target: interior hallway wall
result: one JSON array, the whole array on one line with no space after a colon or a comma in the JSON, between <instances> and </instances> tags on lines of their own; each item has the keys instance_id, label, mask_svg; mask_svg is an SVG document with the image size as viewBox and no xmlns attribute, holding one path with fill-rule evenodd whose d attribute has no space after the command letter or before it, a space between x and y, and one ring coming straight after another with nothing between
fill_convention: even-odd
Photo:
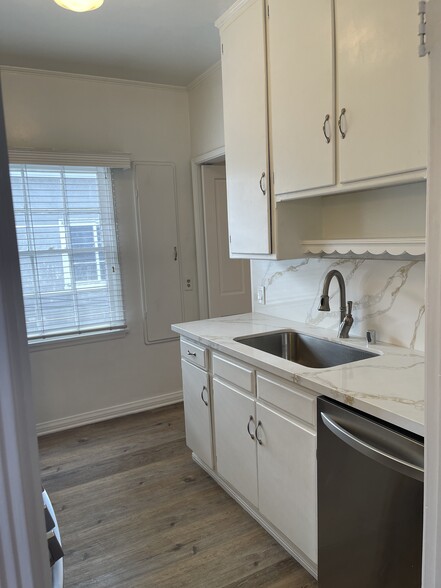
<instances>
[{"instance_id":1,"label":"interior hallway wall","mask_svg":"<svg viewBox=\"0 0 441 588\"><path fill-rule=\"evenodd\" d=\"M176 163L182 276L196 277L195 249L190 170L190 133L188 95L186 89L73 75L4 68L1 72L8 142L10 148L96 153L123 152L132 154L132 160ZM143 322L138 264L134 199L130 172L123 172L127 175L125 183L127 189L118 195L118 210L123 282L129 332L124 338L32 351L31 359L37 420L43 427L64 426L83 420L113 413L120 404L133 410L180 398L181 380L178 341L145 346L143 339ZM198 319L197 291L185 291L183 295L185 320Z\"/></svg>"},{"instance_id":2,"label":"interior hallway wall","mask_svg":"<svg viewBox=\"0 0 441 588\"><path fill-rule=\"evenodd\" d=\"M188 88L189 96L189 106L191 133L191 153L193 158L209 153L224 146L223 100L222 97L222 81L221 64L219 62L191 83Z\"/></svg>"}]
</instances>

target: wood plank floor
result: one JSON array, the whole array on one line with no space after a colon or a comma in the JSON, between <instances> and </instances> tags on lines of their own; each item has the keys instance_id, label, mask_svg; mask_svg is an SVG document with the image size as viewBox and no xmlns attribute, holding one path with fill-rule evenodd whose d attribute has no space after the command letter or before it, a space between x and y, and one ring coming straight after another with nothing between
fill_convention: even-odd
<instances>
[{"instance_id":1,"label":"wood plank floor","mask_svg":"<svg viewBox=\"0 0 441 588\"><path fill-rule=\"evenodd\" d=\"M41 467L43 483L52 499L60 525L65 553L65 588L151 588L256 588L263 587L286 588L310 588L318 586L317 582L292 558L202 470L192 462L190 451L186 448L182 404L121 418L43 437L39 439Z\"/></svg>"}]
</instances>

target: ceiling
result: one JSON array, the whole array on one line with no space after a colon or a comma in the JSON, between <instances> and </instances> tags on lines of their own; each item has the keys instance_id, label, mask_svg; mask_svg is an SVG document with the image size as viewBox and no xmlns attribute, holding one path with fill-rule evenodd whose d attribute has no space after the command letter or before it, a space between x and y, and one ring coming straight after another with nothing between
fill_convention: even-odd
<instances>
[{"instance_id":1,"label":"ceiling","mask_svg":"<svg viewBox=\"0 0 441 588\"><path fill-rule=\"evenodd\" d=\"M214 22L223 12L233 4L235 0L106 0L100 9L86 13L75 13L64 9L55 4L53 0L0 0L0 64L5 65L102 76L177 85L187 85L220 59L219 38Z\"/></svg>"}]
</instances>

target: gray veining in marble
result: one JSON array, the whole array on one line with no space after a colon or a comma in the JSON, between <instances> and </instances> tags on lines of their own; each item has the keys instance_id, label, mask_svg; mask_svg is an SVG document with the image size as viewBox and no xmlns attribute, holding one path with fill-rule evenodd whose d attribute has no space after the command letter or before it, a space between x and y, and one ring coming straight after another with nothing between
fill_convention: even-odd
<instances>
[{"instance_id":1,"label":"gray veining in marble","mask_svg":"<svg viewBox=\"0 0 441 588\"><path fill-rule=\"evenodd\" d=\"M304 387L319 394L323 394L359 409L367 413L420 435L424 435L424 357L423 353L406 348L383 343L369 346L369 350L379 354L375 357L331 368L319 369L309 368L250 347L234 340L236 337L285 329L292 329L297 331L335 341L339 344L366 348L368 344L361 338L352 338L344 341L336 339L335 330L323 329L314 325L290 321L284 318L254 313L249 314L199 321L173 326L173 330L181 334L219 351Z\"/></svg>"},{"instance_id":2,"label":"gray veining in marble","mask_svg":"<svg viewBox=\"0 0 441 588\"><path fill-rule=\"evenodd\" d=\"M339 321L338 299L336 283L331 285L331 312L319 312L317 308L325 275L331 269L338 269L344 276L347 287L347 299L353 301L354 325L351 332L358 336L363 336L368 329L377 330L378 340L418 350L424 350L424 327L425 263L421 261L372 260L360 259L305 259L292 261L252 261L253 310L256 312L302 322L308 324L337 330ZM257 289L262 286L266 288L266 305L260 305L257 300Z\"/></svg>"}]
</instances>

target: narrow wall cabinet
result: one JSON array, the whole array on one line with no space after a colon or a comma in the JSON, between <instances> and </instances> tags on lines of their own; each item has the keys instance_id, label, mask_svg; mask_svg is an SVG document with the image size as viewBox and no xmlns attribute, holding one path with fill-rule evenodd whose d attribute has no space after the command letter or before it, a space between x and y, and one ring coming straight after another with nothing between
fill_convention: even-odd
<instances>
[{"instance_id":1,"label":"narrow wall cabinet","mask_svg":"<svg viewBox=\"0 0 441 588\"><path fill-rule=\"evenodd\" d=\"M226 153L227 193L230 248L230 254L271 254L271 230L268 139L267 108L267 96L264 0L253 0L236 18L232 20L222 33L222 64L225 142L227 146Z\"/></svg>"}]
</instances>

